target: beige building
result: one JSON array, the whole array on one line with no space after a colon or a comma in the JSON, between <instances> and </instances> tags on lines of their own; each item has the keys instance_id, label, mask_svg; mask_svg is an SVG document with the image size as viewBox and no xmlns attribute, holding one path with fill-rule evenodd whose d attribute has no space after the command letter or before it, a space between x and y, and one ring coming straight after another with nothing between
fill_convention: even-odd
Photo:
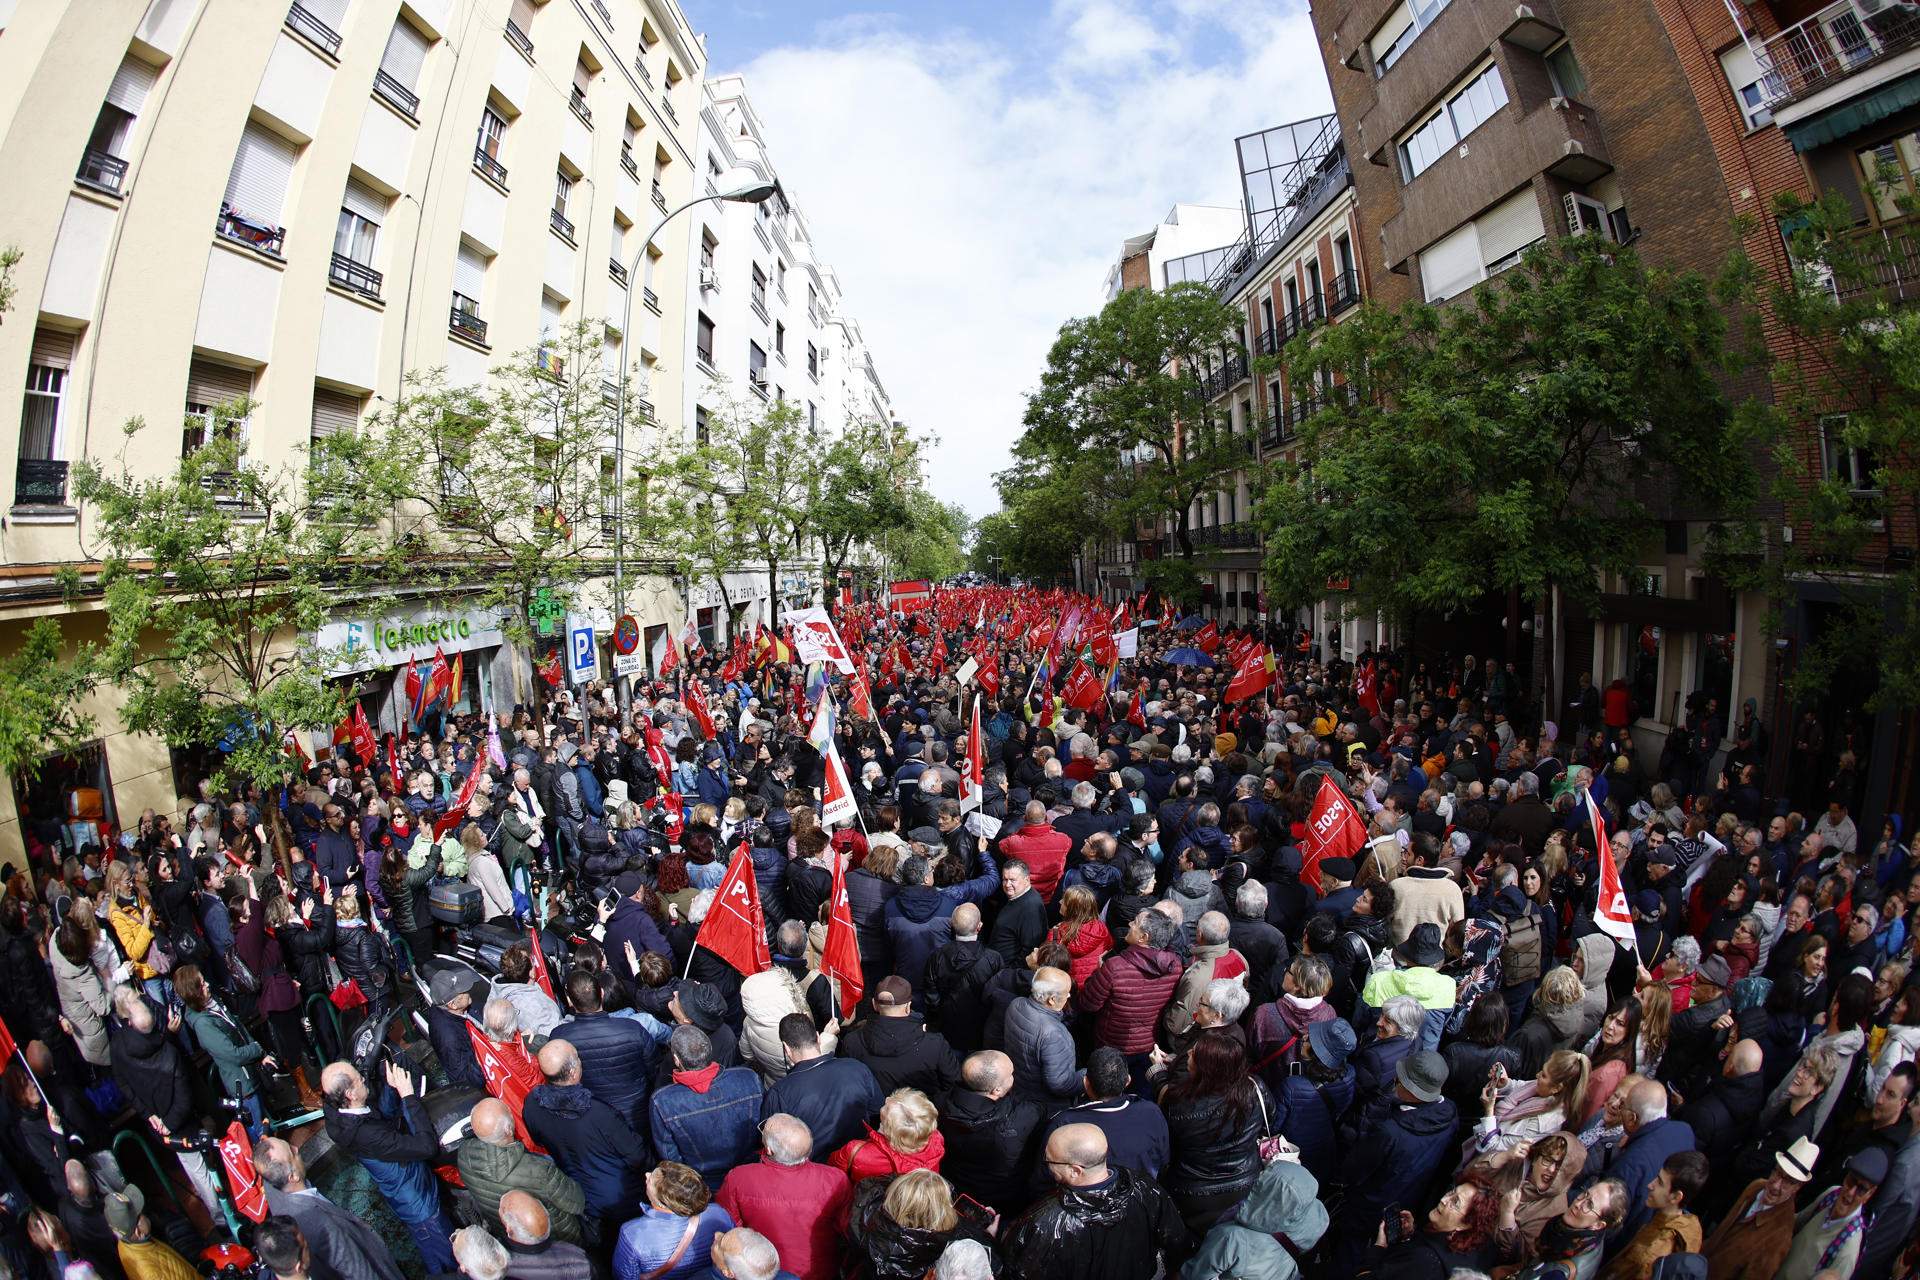
<instances>
[{"instance_id":1,"label":"beige building","mask_svg":"<svg viewBox=\"0 0 1920 1280\"><path fill-rule=\"evenodd\" d=\"M195 441L192 414L241 394L259 402L245 429L247 455L270 467L293 460L314 435L350 428L396 398L406 372L443 366L455 382L474 382L560 324L606 322L606 352L624 363L644 404L628 432L684 432L690 218L676 219L653 244L635 281L623 265L660 214L694 196L705 50L671 0L0 0L0 171L8 175L0 244L20 249L12 308L0 326L0 385L22 388L21 399L0 398L0 437L11 437L18 464L0 475L0 651L12 648L30 617L62 607L50 586L55 568L81 559L86 513L70 503L69 465L127 450L133 469L163 475ZM510 706L526 672L490 620L444 592L421 591L375 619L344 603L334 628L369 637L440 636L449 654L467 652L468 701L483 685ZM192 770L158 742L122 734L104 694L99 749L62 775L103 788L125 823L147 805L169 810ZM659 578L629 584L628 602L644 623L678 622L686 606ZM377 707L411 648L403 642L362 656ZM626 288L643 289L630 334L617 331ZM16 821L15 788L0 788L0 826ZM128 444L119 428L136 415L149 426ZM10 833L0 836L0 858L19 849Z\"/></svg>"}]
</instances>

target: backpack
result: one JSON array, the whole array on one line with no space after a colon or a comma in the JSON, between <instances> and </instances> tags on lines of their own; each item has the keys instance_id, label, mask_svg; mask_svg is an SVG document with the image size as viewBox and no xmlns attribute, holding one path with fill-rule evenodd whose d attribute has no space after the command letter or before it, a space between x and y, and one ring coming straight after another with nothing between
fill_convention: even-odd
<instances>
[{"instance_id":1,"label":"backpack","mask_svg":"<svg viewBox=\"0 0 1920 1280\"><path fill-rule=\"evenodd\" d=\"M1543 947L1538 910L1535 904L1529 902L1521 916L1509 921L1500 953L1503 986L1511 987L1525 982L1538 980L1542 974Z\"/></svg>"},{"instance_id":2,"label":"backpack","mask_svg":"<svg viewBox=\"0 0 1920 1280\"><path fill-rule=\"evenodd\" d=\"M1708 1268L1705 1257L1697 1253L1677 1253L1666 1255L1656 1260L1650 1275L1650 1280L1707 1280Z\"/></svg>"}]
</instances>

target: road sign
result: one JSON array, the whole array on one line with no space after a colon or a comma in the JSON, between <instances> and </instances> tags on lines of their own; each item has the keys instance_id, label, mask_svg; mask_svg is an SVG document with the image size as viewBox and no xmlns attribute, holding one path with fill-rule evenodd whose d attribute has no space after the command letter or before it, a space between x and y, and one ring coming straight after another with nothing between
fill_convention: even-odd
<instances>
[{"instance_id":1,"label":"road sign","mask_svg":"<svg viewBox=\"0 0 1920 1280\"><path fill-rule=\"evenodd\" d=\"M612 636L612 644L615 654L623 656L635 653L640 642L640 629L636 619L631 615L622 615L615 624Z\"/></svg>"},{"instance_id":2,"label":"road sign","mask_svg":"<svg viewBox=\"0 0 1920 1280\"><path fill-rule=\"evenodd\" d=\"M592 620L581 615L569 615L567 619L567 643L566 647L568 674L571 683L582 684L598 678L598 652Z\"/></svg>"},{"instance_id":3,"label":"road sign","mask_svg":"<svg viewBox=\"0 0 1920 1280\"><path fill-rule=\"evenodd\" d=\"M629 654L616 653L613 658L613 669L616 676L633 676L645 674L645 655L636 652Z\"/></svg>"}]
</instances>

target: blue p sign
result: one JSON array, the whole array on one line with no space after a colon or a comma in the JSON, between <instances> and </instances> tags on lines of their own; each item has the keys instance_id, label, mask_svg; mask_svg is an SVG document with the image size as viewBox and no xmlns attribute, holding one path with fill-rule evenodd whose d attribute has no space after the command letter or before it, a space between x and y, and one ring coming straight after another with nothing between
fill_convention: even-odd
<instances>
[{"instance_id":1,"label":"blue p sign","mask_svg":"<svg viewBox=\"0 0 1920 1280\"><path fill-rule=\"evenodd\" d=\"M595 633L591 622L579 621L569 626L570 673L575 684L597 678L597 650L595 642Z\"/></svg>"}]
</instances>

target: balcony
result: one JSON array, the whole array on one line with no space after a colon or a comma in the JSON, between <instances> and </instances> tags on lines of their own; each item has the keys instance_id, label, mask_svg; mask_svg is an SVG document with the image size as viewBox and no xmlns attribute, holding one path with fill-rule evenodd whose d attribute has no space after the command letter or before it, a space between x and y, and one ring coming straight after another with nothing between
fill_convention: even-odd
<instances>
[{"instance_id":1,"label":"balcony","mask_svg":"<svg viewBox=\"0 0 1920 1280\"><path fill-rule=\"evenodd\" d=\"M1863 232L1847 249L1857 267L1856 278L1847 282L1833 281L1834 292L1842 303L1876 298L1901 303L1920 300L1920 242L1914 233L1901 229Z\"/></svg>"},{"instance_id":2,"label":"balcony","mask_svg":"<svg viewBox=\"0 0 1920 1280\"><path fill-rule=\"evenodd\" d=\"M474 155L474 167L485 177L504 189L507 184L507 169L481 147L476 147Z\"/></svg>"},{"instance_id":3,"label":"balcony","mask_svg":"<svg viewBox=\"0 0 1920 1280\"><path fill-rule=\"evenodd\" d=\"M621 393L620 383L613 379L603 379L601 383L601 399L607 406L619 406Z\"/></svg>"},{"instance_id":4,"label":"balcony","mask_svg":"<svg viewBox=\"0 0 1920 1280\"><path fill-rule=\"evenodd\" d=\"M478 301L456 292L452 296L452 304L450 312L450 332L478 344L486 345L488 326L477 314Z\"/></svg>"},{"instance_id":5,"label":"balcony","mask_svg":"<svg viewBox=\"0 0 1920 1280\"><path fill-rule=\"evenodd\" d=\"M637 163L633 156L630 144L623 143L620 160L623 170L637 183L640 179Z\"/></svg>"},{"instance_id":6,"label":"balcony","mask_svg":"<svg viewBox=\"0 0 1920 1280\"><path fill-rule=\"evenodd\" d=\"M383 274L345 255L334 253L331 257L329 272L330 283L374 300L379 300Z\"/></svg>"},{"instance_id":7,"label":"balcony","mask_svg":"<svg viewBox=\"0 0 1920 1280\"><path fill-rule=\"evenodd\" d=\"M1354 270L1348 269L1335 275L1329 286L1327 301L1327 313L1329 317L1336 316L1360 302L1357 274Z\"/></svg>"},{"instance_id":8,"label":"balcony","mask_svg":"<svg viewBox=\"0 0 1920 1280\"><path fill-rule=\"evenodd\" d=\"M633 63L634 69L641 82L650 89L654 88L651 75L644 61L644 52L636 53Z\"/></svg>"},{"instance_id":9,"label":"balcony","mask_svg":"<svg viewBox=\"0 0 1920 1280\"><path fill-rule=\"evenodd\" d=\"M629 287L629 274L627 268L616 259L610 259L609 266L610 277L623 288Z\"/></svg>"},{"instance_id":10,"label":"balcony","mask_svg":"<svg viewBox=\"0 0 1920 1280\"><path fill-rule=\"evenodd\" d=\"M1323 300L1318 293L1309 295L1304 302L1288 311L1282 322L1282 342L1287 341L1316 327L1326 319L1326 308Z\"/></svg>"},{"instance_id":11,"label":"balcony","mask_svg":"<svg viewBox=\"0 0 1920 1280\"><path fill-rule=\"evenodd\" d=\"M663 213L668 211L668 207L662 186L657 177L652 180L651 189L651 196L654 203Z\"/></svg>"},{"instance_id":12,"label":"balcony","mask_svg":"<svg viewBox=\"0 0 1920 1280\"><path fill-rule=\"evenodd\" d=\"M642 298L645 307L656 315L661 314L660 302L656 293L649 287L643 285Z\"/></svg>"},{"instance_id":13,"label":"balcony","mask_svg":"<svg viewBox=\"0 0 1920 1280\"><path fill-rule=\"evenodd\" d=\"M1201 387L1204 400L1211 401L1223 396L1248 376L1247 357L1237 349L1226 355L1221 365L1211 370L1201 378Z\"/></svg>"},{"instance_id":14,"label":"balcony","mask_svg":"<svg viewBox=\"0 0 1920 1280\"><path fill-rule=\"evenodd\" d=\"M408 89L385 71L381 70L376 72L374 91L377 95L411 119L417 119L419 102L417 95Z\"/></svg>"},{"instance_id":15,"label":"balcony","mask_svg":"<svg viewBox=\"0 0 1920 1280\"><path fill-rule=\"evenodd\" d=\"M1862 72L1890 58L1920 46L1920 5L1900 0L1840 0L1764 41L1759 52L1762 91L1770 108L1777 109Z\"/></svg>"},{"instance_id":16,"label":"balcony","mask_svg":"<svg viewBox=\"0 0 1920 1280\"><path fill-rule=\"evenodd\" d=\"M559 208L550 209L550 227L557 234L570 246L576 245L574 226Z\"/></svg>"},{"instance_id":17,"label":"balcony","mask_svg":"<svg viewBox=\"0 0 1920 1280\"><path fill-rule=\"evenodd\" d=\"M593 126L592 115L584 92L576 85L570 92L569 104L574 113L590 130Z\"/></svg>"},{"instance_id":18,"label":"balcony","mask_svg":"<svg viewBox=\"0 0 1920 1280\"><path fill-rule=\"evenodd\" d=\"M66 460L27 458L20 458L17 463L14 502L15 506L47 506L58 507L67 505L67 487L69 464Z\"/></svg>"},{"instance_id":19,"label":"balcony","mask_svg":"<svg viewBox=\"0 0 1920 1280\"><path fill-rule=\"evenodd\" d=\"M1293 425L1288 417L1284 406L1275 406L1261 421L1261 430L1260 442L1263 449L1273 449L1291 441L1294 436Z\"/></svg>"},{"instance_id":20,"label":"balcony","mask_svg":"<svg viewBox=\"0 0 1920 1280\"><path fill-rule=\"evenodd\" d=\"M1270 328L1259 334L1256 340L1256 349L1259 354L1269 356L1278 355L1285 342L1277 326Z\"/></svg>"},{"instance_id":21,"label":"balcony","mask_svg":"<svg viewBox=\"0 0 1920 1280\"><path fill-rule=\"evenodd\" d=\"M672 104L669 92L663 92L659 99L662 112L669 121L675 124L679 123L677 114Z\"/></svg>"},{"instance_id":22,"label":"balcony","mask_svg":"<svg viewBox=\"0 0 1920 1280\"><path fill-rule=\"evenodd\" d=\"M633 402L635 413L642 421L653 421L655 412L654 406L649 400L642 398L635 398Z\"/></svg>"},{"instance_id":23,"label":"balcony","mask_svg":"<svg viewBox=\"0 0 1920 1280\"><path fill-rule=\"evenodd\" d=\"M337 57L342 41L341 35L297 2L290 5L284 24L325 51L328 55Z\"/></svg>"},{"instance_id":24,"label":"balcony","mask_svg":"<svg viewBox=\"0 0 1920 1280\"><path fill-rule=\"evenodd\" d=\"M605 4L600 0L592 0L592 6L608 29L613 29L613 17Z\"/></svg>"},{"instance_id":25,"label":"balcony","mask_svg":"<svg viewBox=\"0 0 1920 1280\"><path fill-rule=\"evenodd\" d=\"M508 42L512 45L530 62L534 60L534 47L529 37L510 18L505 24L503 32Z\"/></svg>"},{"instance_id":26,"label":"balcony","mask_svg":"<svg viewBox=\"0 0 1920 1280\"><path fill-rule=\"evenodd\" d=\"M121 193L128 162L104 150L89 147L85 152L76 176L77 180L87 186L116 195Z\"/></svg>"},{"instance_id":27,"label":"balcony","mask_svg":"<svg viewBox=\"0 0 1920 1280\"><path fill-rule=\"evenodd\" d=\"M285 232L283 228L256 221L247 217L223 202L216 224L216 231L221 237L237 242L264 254L277 258L281 255Z\"/></svg>"}]
</instances>

